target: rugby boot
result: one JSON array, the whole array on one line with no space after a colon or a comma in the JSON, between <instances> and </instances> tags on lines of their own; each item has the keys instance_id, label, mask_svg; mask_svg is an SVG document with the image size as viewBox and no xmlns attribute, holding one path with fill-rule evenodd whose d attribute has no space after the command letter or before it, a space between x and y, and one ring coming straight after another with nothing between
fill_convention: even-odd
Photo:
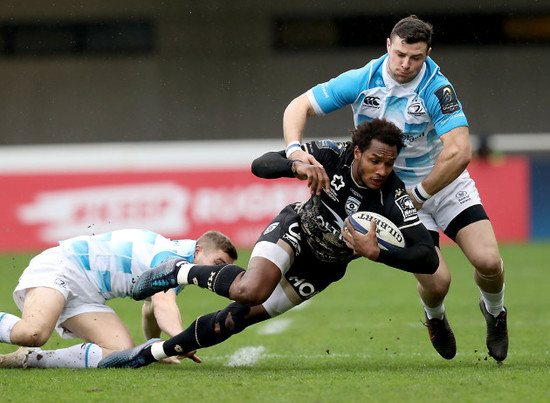
<instances>
[{"instance_id":1,"label":"rugby boot","mask_svg":"<svg viewBox=\"0 0 550 403\"><path fill-rule=\"evenodd\" d=\"M145 357L142 353L145 348L157 342L162 342L162 339L155 338L149 340L143 344L128 350L118 351L112 353L103 358L98 364L98 368L139 368L150 364L155 361L154 359Z\"/></svg>"},{"instance_id":2,"label":"rugby boot","mask_svg":"<svg viewBox=\"0 0 550 403\"><path fill-rule=\"evenodd\" d=\"M488 349L489 355L499 362L504 360L507 356L508 348L507 314L506 308L496 317L495 317L487 311L483 298L480 298L479 305L481 311L486 319L487 329L486 344Z\"/></svg>"},{"instance_id":3,"label":"rugby boot","mask_svg":"<svg viewBox=\"0 0 550 403\"><path fill-rule=\"evenodd\" d=\"M144 272L136 281L133 285L131 291L131 297L135 300L142 300L159 292L168 290L178 286L177 274L181 265L190 263L186 259L181 258L168 260L151 269Z\"/></svg>"},{"instance_id":4,"label":"rugby boot","mask_svg":"<svg viewBox=\"0 0 550 403\"><path fill-rule=\"evenodd\" d=\"M430 339L435 350L445 359L452 359L456 354L456 343L454 334L447 320L446 315L441 319L436 318L428 319L427 315L425 312L426 321L425 325L428 330Z\"/></svg>"}]
</instances>

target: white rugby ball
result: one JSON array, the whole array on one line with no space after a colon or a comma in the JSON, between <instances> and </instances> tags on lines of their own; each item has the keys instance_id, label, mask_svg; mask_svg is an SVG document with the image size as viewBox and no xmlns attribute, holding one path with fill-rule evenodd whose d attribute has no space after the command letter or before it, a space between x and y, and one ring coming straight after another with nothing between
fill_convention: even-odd
<instances>
[{"instance_id":1,"label":"white rugby ball","mask_svg":"<svg viewBox=\"0 0 550 403\"><path fill-rule=\"evenodd\" d=\"M384 250L393 251L405 248L405 240L399 228L391 221L387 218L379 214L366 211L359 211L349 216L349 223L356 231L362 234L367 234L370 229L370 222L374 219L376 223L376 229L379 248Z\"/></svg>"}]
</instances>

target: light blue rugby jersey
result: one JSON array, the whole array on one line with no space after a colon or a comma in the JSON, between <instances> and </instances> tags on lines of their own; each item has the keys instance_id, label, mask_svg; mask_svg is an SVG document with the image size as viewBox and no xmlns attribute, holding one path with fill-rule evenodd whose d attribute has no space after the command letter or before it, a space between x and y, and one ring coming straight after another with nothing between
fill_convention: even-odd
<instances>
[{"instance_id":1,"label":"light blue rugby jersey","mask_svg":"<svg viewBox=\"0 0 550 403\"><path fill-rule=\"evenodd\" d=\"M394 81L389 74L386 68L388 53L378 59L374 59L362 68L348 71L324 83L319 84L308 91L307 95L317 115L324 115L348 105L352 107L354 122L356 127L362 123L377 118L386 118L398 126L405 133L405 145L397 159L394 168L399 177L403 180L409 189L426 177L432 169L443 147L439 137L454 128L469 125L451 84L440 72L439 66L428 57L417 77L409 83L402 85Z\"/></svg>"},{"instance_id":2,"label":"light blue rugby jersey","mask_svg":"<svg viewBox=\"0 0 550 403\"><path fill-rule=\"evenodd\" d=\"M145 271L159 264L170 257L180 257L192 262L194 257L196 241L192 240L170 240L160 235L146 230L126 229L90 236L80 236L60 242L60 246L70 259L84 271L92 283L96 285L100 294L106 299L129 296L134 279ZM177 292L181 291L182 287L178 287Z\"/></svg>"}]
</instances>

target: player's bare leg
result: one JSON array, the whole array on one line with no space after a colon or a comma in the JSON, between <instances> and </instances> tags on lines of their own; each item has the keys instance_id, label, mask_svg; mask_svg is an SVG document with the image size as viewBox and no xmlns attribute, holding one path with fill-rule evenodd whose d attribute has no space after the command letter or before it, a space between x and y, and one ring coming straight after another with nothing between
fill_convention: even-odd
<instances>
[{"instance_id":1,"label":"player's bare leg","mask_svg":"<svg viewBox=\"0 0 550 403\"><path fill-rule=\"evenodd\" d=\"M50 337L54 329L58 319L63 309L65 302L63 295L58 291L51 288L43 287L38 287L27 290L21 318L13 327L10 334L11 343L23 346L37 347L45 344Z\"/></svg>"},{"instance_id":2,"label":"player's bare leg","mask_svg":"<svg viewBox=\"0 0 550 403\"><path fill-rule=\"evenodd\" d=\"M496 238L493 231L491 223L487 220L482 220L471 224L463 228L457 233L456 242L474 267L474 278L476 283L483 292L494 294L503 291L504 285L504 269ZM496 309L502 310L503 306L497 306ZM496 315L500 312L491 312Z\"/></svg>"},{"instance_id":3,"label":"player's bare leg","mask_svg":"<svg viewBox=\"0 0 550 403\"><path fill-rule=\"evenodd\" d=\"M266 301L273 291L281 279L281 271L274 263L263 257L257 256L250 259L247 270L240 275L238 275L232 283L229 289L229 298L244 305L258 305Z\"/></svg>"},{"instance_id":4,"label":"player's bare leg","mask_svg":"<svg viewBox=\"0 0 550 403\"><path fill-rule=\"evenodd\" d=\"M109 312L97 312L80 314L65 321L62 326L78 337L87 342L66 348L51 350L43 350L39 348L20 349L11 354L0 356L0 367L29 368L95 368L100 360L109 353L134 347L134 343L128 329L116 314Z\"/></svg>"},{"instance_id":5,"label":"player's bare leg","mask_svg":"<svg viewBox=\"0 0 550 403\"><path fill-rule=\"evenodd\" d=\"M479 304L487 324L487 337L486 342L490 355L498 361L502 361L506 358L508 349L507 311L504 305L504 266L498 249L498 245L490 220L483 220L471 224L460 230L455 240L474 267L474 278L482 294Z\"/></svg>"},{"instance_id":6,"label":"player's bare leg","mask_svg":"<svg viewBox=\"0 0 550 403\"><path fill-rule=\"evenodd\" d=\"M12 353L0 356L0 368L25 368L29 367L38 368L60 367L83 368L97 365L102 355L101 348L94 344L89 343L56 350L44 351L39 348L49 339L65 304L65 299L59 291L46 287L38 287L27 290L24 303L21 319L17 321L11 330L9 336L11 343L30 347L22 347Z\"/></svg>"},{"instance_id":7,"label":"player's bare leg","mask_svg":"<svg viewBox=\"0 0 550 403\"><path fill-rule=\"evenodd\" d=\"M70 331L76 336L88 342L96 344L102 347L104 356L112 352L131 348L135 346L134 341L128 329L118 315L112 312L89 312L80 314L65 321L62 325Z\"/></svg>"},{"instance_id":8,"label":"player's bare leg","mask_svg":"<svg viewBox=\"0 0 550 403\"><path fill-rule=\"evenodd\" d=\"M420 296L427 310L432 310L430 317L437 317L442 320L444 312L444 308L440 309L444 303L445 298L449 290L451 279L451 275L445 260L441 252L439 247L435 247L439 258L439 266L437 270L433 275L425 274L415 274L415 276L418 281L417 288Z\"/></svg>"},{"instance_id":9,"label":"player's bare leg","mask_svg":"<svg viewBox=\"0 0 550 403\"><path fill-rule=\"evenodd\" d=\"M452 359L456 354L456 340L447 319L444 306L444 301L449 289L451 280L450 272L438 246L436 248L440 263L439 267L433 275L419 274L414 275L418 281L417 286L425 312L426 324L432 344L436 350L443 358Z\"/></svg>"}]
</instances>

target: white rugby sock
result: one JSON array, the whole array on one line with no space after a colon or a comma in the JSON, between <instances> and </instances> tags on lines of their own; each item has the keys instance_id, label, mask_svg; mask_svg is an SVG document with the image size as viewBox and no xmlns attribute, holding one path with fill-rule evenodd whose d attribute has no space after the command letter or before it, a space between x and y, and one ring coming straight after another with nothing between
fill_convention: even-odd
<instances>
[{"instance_id":1,"label":"white rugby sock","mask_svg":"<svg viewBox=\"0 0 550 403\"><path fill-rule=\"evenodd\" d=\"M13 328L15 324L21 320L21 318L11 314L3 312L0 312L0 342L7 343L11 344L11 339L10 335Z\"/></svg>"},{"instance_id":2,"label":"white rugby sock","mask_svg":"<svg viewBox=\"0 0 550 403\"><path fill-rule=\"evenodd\" d=\"M92 343L83 343L66 348L46 351L39 349L32 351L29 355L27 361L27 368L96 368L103 355L102 347Z\"/></svg>"},{"instance_id":3,"label":"white rugby sock","mask_svg":"<svg viewBox=\"0 0 550 403\"><path fill-rule=\"evenodd\" d=\"M480 289L481 294L483 298L487 311L496 318L504 309L504 290L505 288L503 284L503 287L501 291L497 293L488 293Z\"/></svg>"},{"instance_id":4,"label":"white rugby sock","mask_svg":"<svg viewBox=\"0 0 550 403\"><path fill-rule=\"evenodd\" d=\"M429 307L425 304L423 300L421 298L421 302L428 318L429 319L437 318L442 320L444 317L445 311L444 302L443 302L439 305L436 307Z\"/></svg>"},{"instance_id":5,"label":"white rugby sock","mask_svg":"<svg viewBox=\"0 0 550 403\"><path fill-rule=\"evenodd\" d=\"M184 263L186 264L181 264L177 275L177 281L179 285L187 285L189 284L188 279L188 274L190 270L194 265L195 264L188 263Z\"/></svg>"},{"instance_id":6,"label":"white rugby sock","mask_svg":"<svg viewBox=\"0 0 550 403\"><path fill-rule=\"evenodd\" d=\"M157 361L168 357L164 351L163 346L164 342L156 342L151 345L151 353L152 355Z\"/></svg>"}]
</instances>

